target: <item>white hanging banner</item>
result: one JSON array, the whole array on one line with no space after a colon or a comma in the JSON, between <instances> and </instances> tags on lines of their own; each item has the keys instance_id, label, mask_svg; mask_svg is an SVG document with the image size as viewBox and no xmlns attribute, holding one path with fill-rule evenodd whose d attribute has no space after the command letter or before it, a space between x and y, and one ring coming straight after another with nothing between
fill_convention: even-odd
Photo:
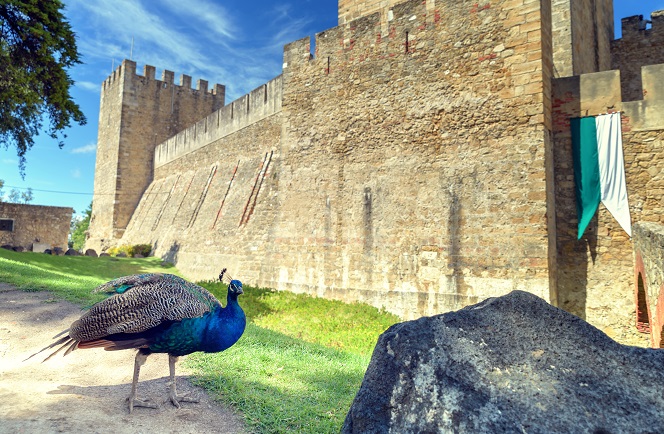
<instances>
[{"instance_id":1,"label":"white hanging banner","mask_svg":"<svg viewBox=\"0 0 664 434\"><path fill-rule=\"evenodd\" d=\"M625 176L620 112L596 116L597 141L601 196L601 201L629 236L631 237L631 224Z\"/></svg>"}]
</instances>

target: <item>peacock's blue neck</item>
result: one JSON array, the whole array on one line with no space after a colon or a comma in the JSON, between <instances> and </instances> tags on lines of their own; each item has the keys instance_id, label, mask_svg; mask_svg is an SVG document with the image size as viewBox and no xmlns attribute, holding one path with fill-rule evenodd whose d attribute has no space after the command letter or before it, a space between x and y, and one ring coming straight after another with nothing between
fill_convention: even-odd
<instances>
[{"instance_id":1,"label":"peacock's blue neck","mask_svg":"<svg viewBox=\"0 0 664 434\"><path fill-rule=\"evenodd\" d=\"M203 346L205 352L217 352L222 351L230 347L240 338L244 331L246 324L246 318L244 312L237 302L237 297L233 298L229 297L225 308L219 307L212 312L209 318Z\"/></svg>"}]
</instances>

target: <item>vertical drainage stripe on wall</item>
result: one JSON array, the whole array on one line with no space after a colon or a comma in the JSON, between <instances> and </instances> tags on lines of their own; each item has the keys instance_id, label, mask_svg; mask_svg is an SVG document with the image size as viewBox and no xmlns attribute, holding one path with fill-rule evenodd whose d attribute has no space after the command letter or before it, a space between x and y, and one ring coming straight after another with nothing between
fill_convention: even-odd
<instances>
[{"instance_id":1,"label":"vertical drainage stripe on wall","mask_svg":"<svg viewBox=\"0 0 664 434\"><path fill-rule=\"evenodd\" d=\"M140 200L135 212L131 219L126 229L126 232L130 232L134 226L138 224L140 229L140 227L143 221L144 216L147 205L146 203L149 199L149 196L154 188L155 184L153 182L149 187L143 196L148 198L144 201Z\"/></svg>"},{"instance_id":2,"label":"vertical drainage stripe on wall","mask_svg":"<svg viewBox=\"0 0 664 434\"><path fill-rule=\"evenodd\" d=\"M206 197L210 186L215 175L217 170L217 165L214 165L211 170L209 176L208 174L208 179L204 188L200 196L197 204L191 217L189 222L188 227L192 227L196 220L203 203L204 203Z\"/></svg>"},{"instance_id":3,"label":"vertical drainage stripe on wall","mask_svg":"<svg viewBox=\"0 0 664 434\"><path fill-rule=\"evenodd\" d=\"M163 203L158 215L153 224L152 230L153 232L156 230L165 210L167 205L170 200L181 176L181 174L178 174L173 185L170 190L166 199Z\"/></svg>"},{"instance_id":4,"label":"vertical drainage stripe on wall","mask_svg":"<svg viewBox=\"0 0 664 434\"><path fill-rule=\"evenodd\" d=\"M192 177L188 185L187 186L185 191L180 202L176 211L174 214L171 224L172 226L175 222L176 217L180 214L180 210L185 200L196 174L195 170L192 175Z\"/></svg>"},{"instance_id":5,"label":"vertical drainage stripe on wall","mask_svg":"<svg viewBox=\"0 0 664 434\"><path fill-rule=\"evenodd\" d=\"M229 184L220 204L219 208L212 226L211 229L214 229L220 216L222 210L226 199L228 195L235 178L240 163L239 159L232 174Z\"/></svg>"},{"instance_id":6,"label":"vertical drainage stripe on wall","mask_svg":"<svg viewBox=\"0 0 664 434\"><path fill-rule=\"evenodd\" d=\"M163 184L163 182L161 182L157 188L157 183L154 184L154 187L150 193L152 197L147 206L145 210L144 216L141 218L141 222L138 229L140 231L150 212L158 195L161 191L161 188ZM155 194L154 190L158 190Z\"/></svg>"},{"instance_id":7,"label":"vertical drainage stripe on wall","mask_svg":"<svg viewBox=\"0 0 664 434\"><path fill-rule=\"evenodd\" d=\"M253 198L253 202L244 222L245 225L249 220L255 208L257 201L258 196L260 191L271 161L273 153L273 151L271 151L263 170L262 175L260 178L260 181L256 190Z\"/></svg>"},{"instance_id":8,"label":"vertical drainage stripe on wall","mask_svg":"<svg viewBox=\"0 0 664 434\"><path fill-rule=\"evenodd\" d=\"M259 165L259 169L253 186L247 201L243 210L243 214L242 215L238 226L241 226L246 223L245 218L247 214L248 209L257 186L261 175L263 172L263 168L264 168L268 157L268 153L266 153L263 162Z\"/></svg>"}]
</instances>

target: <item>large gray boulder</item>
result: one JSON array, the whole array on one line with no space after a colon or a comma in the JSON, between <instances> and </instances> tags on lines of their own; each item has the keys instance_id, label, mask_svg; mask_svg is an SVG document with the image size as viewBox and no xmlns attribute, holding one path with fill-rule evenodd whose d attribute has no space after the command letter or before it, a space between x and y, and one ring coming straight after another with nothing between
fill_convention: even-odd
<instances>
[{"instance_id":1,"label":"large gray boulder","mask_svg":"<svg viewBox=\"0 0 664 434\"><path fill-rule=\"evenodd\" d=\"M515 291L505 296L491 299L458 311L394 325L380 336L364 379L343 425L343 433L664 433L664 351L621 345L581 319L554 307L532 294Z\"/></svg>"}]
</instances>

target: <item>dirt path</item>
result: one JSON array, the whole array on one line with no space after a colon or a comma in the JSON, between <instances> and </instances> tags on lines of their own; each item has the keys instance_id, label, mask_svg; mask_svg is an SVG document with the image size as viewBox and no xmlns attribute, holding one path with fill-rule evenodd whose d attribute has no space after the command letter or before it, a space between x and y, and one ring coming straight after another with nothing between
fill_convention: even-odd
<instances>
[{"instance_id":1,"label":"dirt path","mask_svg":"<svg viewBox=\"0 0 664 434\"><path fill-rule=\"evenodd\" d=\"M59 300L45 292L24 292L0 283L0 433L54 433L58 432L95 433L215 433L244 433L245 429L240 418L229 410L212 401L202 389L192 386L183 367L178 363L177 372L178 393L190 392L200 399L200 403L183 403L179 410L167 402L168 384L168 359L166 355L151 355L142 369L139 385L139 394L160 403L160 409L138 408L129 416L125 399L130 391L134 355L133 351L108 352L98 349L76 351L64 358L59 355L45 363L41 363L44 357L39 356L24 362L25 358L50 343L52 336L68 327L81 313L80 307Z\"/></svg>"}]
</instances>

